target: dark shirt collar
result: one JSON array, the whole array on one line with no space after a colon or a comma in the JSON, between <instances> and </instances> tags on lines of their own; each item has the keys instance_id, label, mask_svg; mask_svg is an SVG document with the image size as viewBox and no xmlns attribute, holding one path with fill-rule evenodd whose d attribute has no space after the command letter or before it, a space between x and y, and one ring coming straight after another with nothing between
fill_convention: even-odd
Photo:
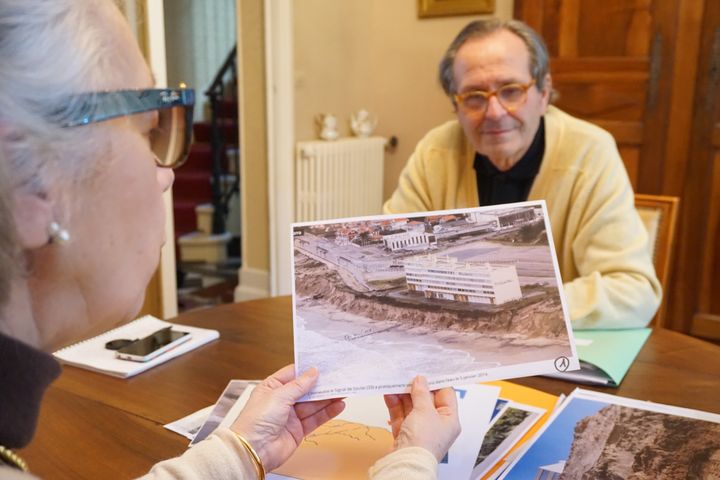
<instances>
[{"instance_id":1,"label":"dark shirt collar","mask_svg":"<svg viewBox=\"0 0 720 480\"><path fill-rule=\"evenodd\" d=\"M541 118L538 129L528 150L512 168L504 172L498 170L488 157L475 153L474 165L477 175L478 192L480 205L490 205L522 201L526 201L534 179L538 172L543 159L545 147L545 135L544 118Z\"/></svg>"},{"instance_id":2,"label":"dark shirt collar","mask_svg":"<svg viewBox=\"0 0 720 480\"><path fill-rule=\"evenodd\" d=\"M49 384L59 376L61 370L59 364L51 355L38 350L13 338L0 333L0 444L8 448L22 448L29 443L35 431L42 397Z\"/></svg>"}]
</instances>

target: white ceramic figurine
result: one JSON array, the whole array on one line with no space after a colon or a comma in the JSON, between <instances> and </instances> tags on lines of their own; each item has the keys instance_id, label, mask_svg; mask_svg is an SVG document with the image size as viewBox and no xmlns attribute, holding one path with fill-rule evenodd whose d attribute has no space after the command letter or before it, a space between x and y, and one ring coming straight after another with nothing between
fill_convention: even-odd
<instances>
[{"instance_id":1,"label":"white ceramic figurine","mask_svg":"<svg viewBox=\"0 0 720 480\"><path fill-rule=\"evenodd\" d=\"M339 136L337 118L331 114L319 114L315 117L315 121L318 131L318 136L324 140L336 140Z\"/></svg>"},{"instance_id":2,"label":"white ceramic figurine","mask_svg":"<svg viewBox=\"0 0 720 480\"><path fill-rule=\"evenodd\" d=\"M369 137L373 132L377 124L377 118L370 114L367 110L361 109L352 115L350 121L352 130L355 136L362 137Z\"/></svg>"}]
</instances>

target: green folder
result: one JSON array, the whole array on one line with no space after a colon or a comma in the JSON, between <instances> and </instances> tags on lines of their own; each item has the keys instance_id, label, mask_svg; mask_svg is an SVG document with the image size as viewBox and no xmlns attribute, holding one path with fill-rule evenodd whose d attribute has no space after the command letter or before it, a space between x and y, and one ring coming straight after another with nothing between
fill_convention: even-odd
<instances>
[{"instance_id":1,"label":"green folder","mask_svg":"<svg viewBox=\"0 0 720 480\"><path fill-rule=\"evenodd\" d=\"M609 330L577 330L573 332L575 337L578 356L580 360L580 370L554 374L550 376L577 382L616 387L620 384L651 332L651 328L641 328L639 329Z\"/></svg>"}]
</instances>

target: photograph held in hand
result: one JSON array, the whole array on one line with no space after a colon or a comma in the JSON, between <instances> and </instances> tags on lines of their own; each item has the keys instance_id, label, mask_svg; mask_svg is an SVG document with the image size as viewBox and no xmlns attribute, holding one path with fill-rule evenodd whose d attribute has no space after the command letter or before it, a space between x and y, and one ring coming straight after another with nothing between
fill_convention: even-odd
<instances>
[{"instance_id":1,"label":"photograph held in hand","mask_svg":"<svg viewBox=\"0 0 720 480\"><path fill-rule=\"evenodd\" d=\"M544 202L538 201L479 208L332 220L293 224L294 283L293 298L295 355L298 372L315 365L321 373L320 381L307 399L320 399L366 393L407 393L412 377L425 374L432 389L483 381L534 375L578 368L578 362Z\"/></svg>"}]
</instances>

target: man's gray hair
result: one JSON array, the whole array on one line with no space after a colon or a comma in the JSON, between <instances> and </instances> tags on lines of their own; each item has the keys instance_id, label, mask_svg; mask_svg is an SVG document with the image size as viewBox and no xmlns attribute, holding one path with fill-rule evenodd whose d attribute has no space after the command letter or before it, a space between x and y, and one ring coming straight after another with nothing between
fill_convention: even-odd
<instances>
[{"instance_id":1,"label":"man's gray hair","mask_svg":"<svg viewBox=\"0 0 720 480\"><path fill-rule=\"evenodd\" d=\"M439 64L439 80L444 91L451 99L457 93L453 69L456 56L458 51L468 40L485 37L502 30L506 30L518 36L525 44L528 50L530 59L529 70L538 90L542 90L545 82L545 77L549 72L549 54L544 41L531 27L519 20L502 20L495 18L474 21L465 26L455 38L446 51Z\"/></svg>"}]
</instances>

